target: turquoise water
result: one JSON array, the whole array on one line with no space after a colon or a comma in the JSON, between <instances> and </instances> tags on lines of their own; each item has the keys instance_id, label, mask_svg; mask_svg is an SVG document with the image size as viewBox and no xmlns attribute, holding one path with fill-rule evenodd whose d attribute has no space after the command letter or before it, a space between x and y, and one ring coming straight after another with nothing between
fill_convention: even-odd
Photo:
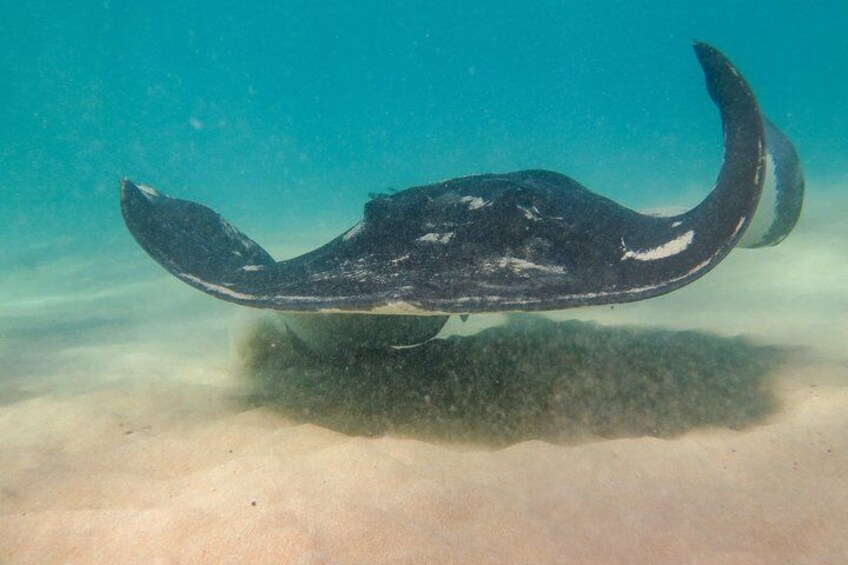
<instances>
[{"instance_id":1,"label":"turquoise water","mask_svg":"<svg viewBox=\"0 0 848 565\"><path fill-rule=\"evenodd\" d=\"M21 2L0 4L0 562L384 562L846 562L844 526L848 460L848 223L848 2L729 1L326 2ZM118 188L123 176L214 208L279 258L312 249L357 223L369 195L474 173L543 168L566 173L594 191L635 208L689 206L705 198L722 164L722 130L692 49L695 39L716 45L750 82L766 115L796 144L808 179L804 214L787 241L771 249L734 251L706 277L663 297L630 304L547 313L548 320L482 316L449 320L441 339L405 358L387 350L340 365L316 362L268 315L209 298L163 272L132 239L121 218ZM256 402L256 390L277 398Z\"/></svg>"},{"instance_id":2,"label":"turquoise water","mask_svg":"<svg viewBox=\"0 0 848 565\"><path fill-rule=\"evenodd\" d=\"M653 2L637 8L626 2L455 3L451 2L329 2L132 4L105 1L50 4L35 2L3 8L0 60L4 86L0 108L0 240L5 254L38 239L57 237L90 245L126 246L115 196L122 176L214 206L249 232L300 230L326 222L340 231L358 218L367 194L477 172L548 168L564 172L599 192L631 204L663 205L697 201L713 181L721 159L720 126L689 45L697 38L720 47L746 74L768 115L796 142L811 179L845 179L843 156L848 152L848 68L846 64L848 7L844 2Z\"/></svg>"}]
</instances>

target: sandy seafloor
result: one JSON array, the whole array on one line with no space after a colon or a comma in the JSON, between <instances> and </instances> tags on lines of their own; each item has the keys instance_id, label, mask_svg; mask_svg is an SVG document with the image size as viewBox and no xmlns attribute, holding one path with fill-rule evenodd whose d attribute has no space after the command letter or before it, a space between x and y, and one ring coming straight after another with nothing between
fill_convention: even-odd
<instances>
[{"instance_id":1,"label":"sandy seafloor","mask_svg":"<svg viewBox=\"0 0 848 565\"><path fill-rule=\"evenodd\" d=\"M498 448L472 442L439 442L417 437L352 437L311 423L295 422L267 407L247 407L240 401L246 384L238 375L236 345L259 314L202 295L171 278L138 251L120 257L75 255L6 267L0 278L0 562L220 562L365 563L380 562L577 563L581 562L848 563L848 254L844 199L834 199L839 190L812 186L800 227L782 246L764 250L738 250L702 280L664 297L635 304L555 314L611 324L638 324L749 336L758 343L791 346L791 355L773 378L781 408L764 422L739 430L719 428L695 429L675 438L625 437L555 444L533 439ZM463 332L502 321L498 317L473 316L466 325L452 322L450 327ZM321 243L322 234L305 234L299 244Z\"/></svg>"}]
</instances>

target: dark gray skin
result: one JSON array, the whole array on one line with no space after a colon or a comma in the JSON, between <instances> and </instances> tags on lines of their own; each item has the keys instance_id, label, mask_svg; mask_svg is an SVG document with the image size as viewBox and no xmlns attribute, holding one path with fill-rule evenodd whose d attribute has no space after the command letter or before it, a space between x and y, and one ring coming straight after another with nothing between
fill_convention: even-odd
<instances>
[{"instance_id":1,"label":"dark gray skin","mask_svg":"<svg viewBox=\"0 0 848 565\"><path fill-rule=\"evenodd\" d=\"M702 203L681 215L664 217L640 214L592 192L570 178L555 172L534 170L463 177L375 198L366 204L363 222L320 248L299 257L279 262L212 210L199 204L169 197L159 191L123 180L120 200L126 224L140 245L163 267L188 284L218 298L244 305L288 312L385 313L440 316L481 312L554 310L578 306L630 302L668 293L701 277L723 259L739 241L755 213L765 178L766 144L763 118L753 94L741 75L719 51L700 42L694 48L705 75L708 92L721 111L726 155L715 187ZM442 324L431 324L408 341L422 341L422 336L434 336ZM408 323L395 315L384 322L399 326L399 334L410 333Z\"/></svg>"}]
</instances>

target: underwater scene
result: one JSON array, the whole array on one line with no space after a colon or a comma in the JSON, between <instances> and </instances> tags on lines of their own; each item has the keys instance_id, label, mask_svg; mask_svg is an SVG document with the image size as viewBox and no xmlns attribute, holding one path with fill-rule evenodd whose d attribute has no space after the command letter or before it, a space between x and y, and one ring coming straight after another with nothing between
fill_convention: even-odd
<instances>
[{"instance_id":1,"label":"underwater scene","mask_svg":"<svg viewBox=\"0 0 848 565\"><path fill-rule=\"evenodd\" d=\"M0 563L799 563L848 563L848 33L848 3L712 0L633 2L566 0L463 2L428 1L130 2L7 2L0 12Z\"/></svg>"}]
</instances>

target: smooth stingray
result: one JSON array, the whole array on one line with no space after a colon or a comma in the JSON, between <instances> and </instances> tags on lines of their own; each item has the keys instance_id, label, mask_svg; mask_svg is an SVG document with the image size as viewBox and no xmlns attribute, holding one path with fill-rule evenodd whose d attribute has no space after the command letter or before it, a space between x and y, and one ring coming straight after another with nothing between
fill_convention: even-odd
<instances>
[{"instance_id":1,"label":"smooth stingray","mask_svg":"<svg viewBox=\"0 0 848 565\"><path fill-rule=\"evenodd\" d=\"M300 257L279 261L215 212L200 204L172 198L155 189L124 179L120 199L126 224L138 243L163 267L184 282L218 298L248 306L302 314L288 318L296 334L312 338L344 325L340 334L374 333L376 326L387 330L376 346L415 344L436 334L448 315L484 312L555 310L579 306L629 302L661 295L693 282L718 264L736 245L758 247L777 244L792 230L800 214L804 185L799 159L790 141L761 115L757 101L743 77L719 51L701 42L693 47L705 74L708 93L719 108L724 132L724 161L714 188L702 202L690 210L667 216L638 213L595 193L561 173L539 170L462 177L374 198L365 204L363 220L330 242ZM433 320L410 320L408 315L440 317ZM394 316L337 316L342 313L377 314Z\"/></svg>"}]
</instances>

